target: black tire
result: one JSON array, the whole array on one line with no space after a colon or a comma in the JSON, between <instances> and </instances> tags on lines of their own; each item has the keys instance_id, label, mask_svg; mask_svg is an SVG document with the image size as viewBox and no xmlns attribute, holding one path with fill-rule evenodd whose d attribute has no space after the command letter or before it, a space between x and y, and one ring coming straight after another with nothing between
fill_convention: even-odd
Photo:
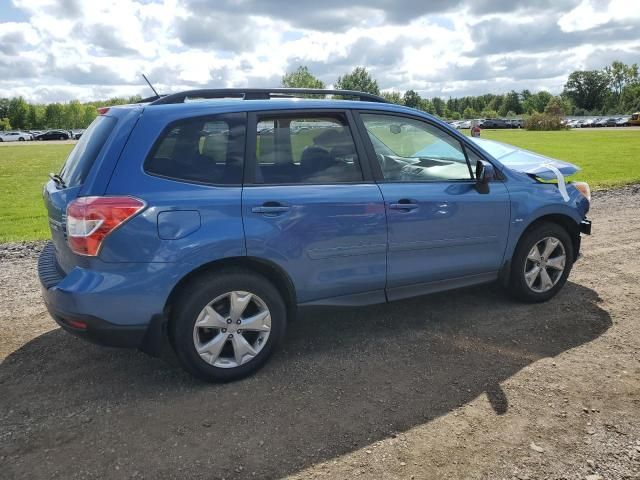
<instances>
[{"instance_id":1,"label":"black tire","mask_svg":"<svg viewBox=\"0 0 640 480\"><path fill-rule=\"evenodd\" d=\"M521 301L529 303L537 303L547 301L556 295L562 288L566 282L572 267L574 256L573 242L566 229L555 223L545 222L537 225L524 233L519 241L512 258L510 279L508 289L511 295ZM527 257L535 245L547 237L554 237L561 242L566 256L565 267L554 286L545 292L537 292L530 288L525 279L525 268L527 264Z\"/></svg>"},{"instance_id":2,"label":"black tire","mask_svg":"<svg viewBox=\"0 0 640 480\"><path fill-rule=\"evenodd\" d=\"M218 272L207 272L191 280L174 303L169 326L170 339L177 356L183 367L191 374L205 381L212 382L226 382L240 379L254 373L265 364L284 336L287 320L287 310L284 302L276 287L262 276L248 270L240 269L226 269ZM232 291L243 291L255 294L267 305L271 319L271 328L268 338L256 356L247 362L235 367L227 368L215 366L207 362L198 354L194 341L194 327L198 316L206 306L216 298Z\"/></svg>"},{"instance_id":3,"label":"black tire","mask_svg":"<svg viewBox=\"0 0 640 480\"><path fill-rule=\"evenodd\" d=\"M68 137L62 136L61 137L60 135L59 140L64 140L68 139Z\"/></svg>"},{"instance_id":4,"label":"black tire","mask_svg":"<svg viewBox=\"0 0 640 480\"><path fill-rule=\"evenodd\" d=\"M19 141L24 141L26 140L22 137L19 137Z\"/></svg>"}]
</instances>

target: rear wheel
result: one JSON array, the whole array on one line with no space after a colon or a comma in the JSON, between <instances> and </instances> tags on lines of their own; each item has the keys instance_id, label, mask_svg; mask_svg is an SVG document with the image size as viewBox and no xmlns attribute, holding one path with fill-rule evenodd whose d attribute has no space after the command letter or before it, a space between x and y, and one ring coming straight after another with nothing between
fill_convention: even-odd
<instances>
[{"instance_id":1,"label":"rear wheel","mask_svg":"<svg viewBox=\"0 0 640 480\"><path fill-rule=\"evenodd\" d=\"M251 374L264 365L282 338L286 328L286 307L278 291L267 279L246 270L228 270L223 272L201 275L186 286L174 306L171 322L171 335L176 354L186 370L205 381L232 381Z\"/></svg>"},{"instance_id":2,"label":"rear wheel","mask_svg":"<svg viewBox=\"0 0 640 480\"><path fill-rule=\"evenodd\" d=\"M525 233L518 244L512 260L509 290L519 300L532 303L546 301L556 295L566 282L573 263L573 244L569 235L564 228L554 223L545 222Z\"/></svg>"},{"instance_id":3,"label":"rear wheel","mask_svg":"<svg viewBox=\"0 0 640 480\"><path fill-rule=\"evenodd\" d=\"M61 140L63 140L68 139L64 136L60 136L59 139Z\"/></svg>"},{"instance_id":4,"label":"rear wheel","mask_svg":"<svg viewBox=\"0 0 640 480\"><path fill-rule=\"evenodd\" d=\"M26 140L22 137L19 137L19 141L24 141Z\"/></svg>"}]
</instances>

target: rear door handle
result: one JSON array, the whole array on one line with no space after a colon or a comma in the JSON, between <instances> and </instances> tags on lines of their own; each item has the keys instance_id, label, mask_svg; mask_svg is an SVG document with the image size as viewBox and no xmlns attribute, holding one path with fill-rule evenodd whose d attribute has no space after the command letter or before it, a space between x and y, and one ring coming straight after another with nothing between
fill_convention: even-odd
<instances>
[{"instance_id":1,"label":"rear door handle","mask_svg":"<svg viewBox=\"0 0 640 480\"><path fill-rule=\"evenodd\" d=\"M398 203L393 203L389 204L389 208L391 209L398 210L413 210L419 207L418 203L408 199L402 199L397 202Z\"/></svg>"},{"instance_id":2,"label":"rear door handle","mask_svg":"<svg viewBox=\"0 0 640 480\"><path fill-rule=\"evenodd\" d=\"M274 202L267 202L261 206L252 208L252 213L269 214L276 214L286 212L291 208L288 206L284 205Z\"/></svg>"}]
</instances>

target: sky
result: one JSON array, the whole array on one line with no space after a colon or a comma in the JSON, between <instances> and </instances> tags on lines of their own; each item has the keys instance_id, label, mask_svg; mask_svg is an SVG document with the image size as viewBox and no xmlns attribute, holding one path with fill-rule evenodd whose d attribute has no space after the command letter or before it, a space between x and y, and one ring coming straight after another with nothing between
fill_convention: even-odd
<instances>
[{"instance_id":1,"label":"sky","mask_svg":"<svg viewBox=\"0 0 640 480\"><path fill-rule=\"evenodd\" d=\"M23 95L28 101L43 102L102 99L113 96L152 95L141 76L144 72L161 93L206 87L278 87L283 74L303 64L328 85L358 65L367 67L383 90L416 90L423 96L455 97L527 89L560 93L570 71L600 68L617 59L626 63L640 63L640 0L322 0L0 0L0 97Z\"/></svg>"}]
</instances>

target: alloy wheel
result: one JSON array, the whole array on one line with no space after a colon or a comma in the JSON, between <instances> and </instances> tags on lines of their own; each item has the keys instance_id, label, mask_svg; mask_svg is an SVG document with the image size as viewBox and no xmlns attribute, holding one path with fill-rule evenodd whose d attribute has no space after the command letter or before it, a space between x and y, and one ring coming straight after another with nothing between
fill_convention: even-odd
<instances>
[{"instance_id":1,"label":"alloy wheel","mask_svg":"<svg viewBox=\"0 0 640 480\"><path fill-rule=\"evenodd\" d=\"M531 290L537 293L544 293L552 289L558 282L562 276L566 265L566 253L563 243L558 239L554 237L545 237L536 243L532 248L526 258L524 269L524 275L526 283Z\"/></svg>"},{"instance_id":2,"label":"alloy wheel","mask_svg":"<svg viewBox=\"0 0 640 480\"><path fill-rule=\"evenodd\" d=\"M217 297L204 307L196 319L193 331L193 340L197 352L205 362L219 368L233 368L247 363L256 357L266 344L271 331L271 319L270 312L265 302L255 294L244 291L232 291Z\"/></svg>"}]
</instances>

